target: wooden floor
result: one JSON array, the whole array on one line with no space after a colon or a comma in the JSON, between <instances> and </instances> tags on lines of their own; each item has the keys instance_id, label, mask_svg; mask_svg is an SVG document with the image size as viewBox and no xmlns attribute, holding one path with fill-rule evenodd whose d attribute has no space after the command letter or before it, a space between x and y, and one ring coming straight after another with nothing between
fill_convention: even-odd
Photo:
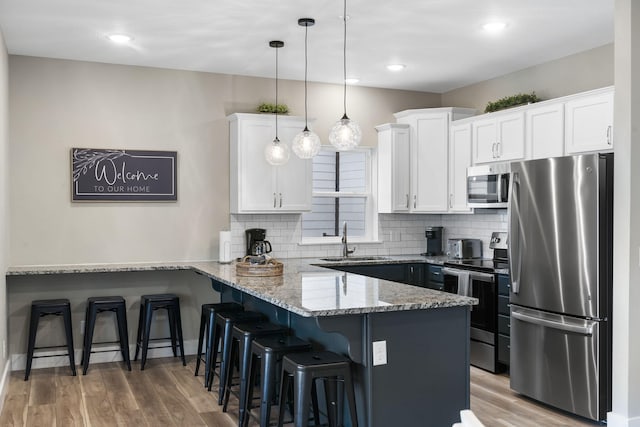
<instances>
[{"instance_id":1,"label":"wooden floor","mask_svg":"<svg viewBox=\"0 0 640 427\"><path fill-rule=\"evenodd\" d=\"M33 370L28 382L23 381L24 372L12 372L8 392L0 418L0 427L16 426L136 426L190 426L230 427L237 425L237 406L234 397L230 402L229 413L223 413L217 403L217 392L208 393L203 387L203 377L194 377L195 358L188 359L187 367L183 367L177 358L148 360L145 371L139 371L139 363L134 363L132 372L127 372L120 363L92 364L87 375L70 376L69 367ZM472 367L471 408L486 427L497 426L525 427L530 426L590 426L597 425L558 412L518 396L509 389L508 376L494 375ZM251 426L258 425L252 421Z\"/></svg>"}]
</instances>

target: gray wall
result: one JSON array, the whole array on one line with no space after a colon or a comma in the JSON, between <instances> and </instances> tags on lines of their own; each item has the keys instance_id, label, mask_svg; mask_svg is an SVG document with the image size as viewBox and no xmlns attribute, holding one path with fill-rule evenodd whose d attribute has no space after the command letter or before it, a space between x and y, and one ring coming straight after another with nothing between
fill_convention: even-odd
<instances>
[{"instance_id":1,"label":"gray wall","mask_svg":"<svg viewBox=\"0 0 640 427\"><path fill-rule=\"evenodd\" d=\"M604 46L545 63L492 79L444 93L442 99L442 106L462 106L474 108L483 113L488 102L519 93L530 93L534 91L543 100L550 99L598 88L613 85L614 73L614 54L613 43Z\"/></svg>"},{"instance_id":2,"label":"gray wall","mask_svg":"<svg viewBox=\"0 0 640 427\"><path fill-rule=\"evenodd\" d=\"M273 100L274 80L225 75L15 56L10 56L11 160L11 265L217 259L218 231L229 228L229 173L228 126L225 116L231 113L253 111L260 102ZM178 203L70 203L70 151L72 147L178 150ZM434 94L352 87L349 91L349 114L362 125L365 145L376 144L375 125L393 120L392 113L404 109L439 105L441 96ZM341 115L341 85L311 84L309 88L309 116L317 118L315 129L325 141L330 127ZM292 115L303 113L303 86L301 82L284 81L281 85L280 101L289 104Z\"/></svg>"},{"instance_id":3,"label":"gray wall","mask_svg":"<svg viewBox=\"0 0 640 427\"><path fill-rule=\"evenodd\" d=\"M8 54L2 33L0 30L0 271L5 271L9 263L9 147L9 134L8 130L9 122L8 75ZM7 313L6 308L7 302L6 281L3 273L0 278L0 393L4 392L7 389L3 386L8 379L5 375L8 367L6 354L1 350L6 346L7 332ZM0 407L4 400L0 394Z\"/></svg>"}]
</instances>

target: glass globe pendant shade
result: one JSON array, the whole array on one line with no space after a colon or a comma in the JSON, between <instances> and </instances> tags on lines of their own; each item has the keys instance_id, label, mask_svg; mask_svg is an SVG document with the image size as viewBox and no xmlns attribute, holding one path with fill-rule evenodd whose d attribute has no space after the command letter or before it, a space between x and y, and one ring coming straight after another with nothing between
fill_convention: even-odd
<instances>
[{"instance_id":1,"label":"glass globe pendant shade","mask_svg":"<svg viewBox=\"0 0 640 427\"><path fill-rule=\"evenodd\" d=\"M286 164L289 159L290 155L290 151L288 146L284 143L283 143L276 137L272 142L266 145L265 150L265 157L268 163L272 165L277 166Z\"/></svg>"},{"instance_id":2,"label":"glass globe pendant shade","mask_svg":"<svg viewBox=\"0 0 640 427\"><path fill-rule=\"evenodd\" d=\"M318 154L321 148L321 142L319 136L314 132L305 127L305 129L294 137L292 145L292 149L297 156L302 159L308 159L312 158Z\"/></svg>"},{"instance_id":3,"label":"glass globe pendant shade","mask_svg":"<svg viewBox=\"0 0 640 427\"><path fill-rule=\"evenodd\" d=\"M345 151L353 149L360 144L362 136L361 129L357 122L350 120L346 115L336 122L330 131L329 138L330 143L339 151Z\"/></svg>"}]
</instances>

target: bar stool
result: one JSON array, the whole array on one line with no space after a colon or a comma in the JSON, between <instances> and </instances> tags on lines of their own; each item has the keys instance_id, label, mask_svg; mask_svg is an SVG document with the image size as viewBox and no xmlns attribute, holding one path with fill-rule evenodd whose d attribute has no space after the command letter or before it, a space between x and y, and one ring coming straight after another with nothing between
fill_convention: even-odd
<instances>
[{"instance_id":1,"label":"bar stool","mask_svg":"<svg viewBox=\"0 0 640 427\"><path fill-rule=\"evenodd\" d=\"M234 302L228 302L224 303L216 303L202 304L201 309L201 316L196 364L195 373L194 375L197 376L199 371L202 355L204 339L206 330L207 334L206 339L205 360L205 372L204 387L208 385L210 366L209 366L214 339L213 335L215 328L215 317L217 312L232 312L243 311L243 306Z\"/></svg>"},{"instance_id":2,"label":"bar stool","mask_svg":"<svg viewBox=\"0 0 640 427\"><path fill-rule=\"evenodd\" d=\"M109 296L105 297L91 297L87 299L87 304L85 320L85 329L82 360L83 371L83 375L86 375L88 369L92 346L93 335L96 321L97 314L108 311L115 312L118 330L120 350L124 361L126 362L128 370L131 371L131 366L129 352L128 329L126 315L126 306L125 299L120 296ZM101 342L100 344L113 343L111 342Z\"/></svg>"},{"instance_id":3,"label":"bar stool","mask_svg":"<svg viewBox=\"0 0 640 427\"><path fill-rule=\"evenodd\" d=\"M211 369L209 377L208 390L211 391L213 380L215 373L219 342L222 342L222 351L220 361L218 396L218 404L222 406L224 394L224 388L227 380L226 373L232 371L228 367L230 360L232 344L232 332L233 328L236 323L261 322L265 322L269 319L264 314L252 311L240 311L242 312L217 313L216 317L214 333L213 350L211 353L211 359L209 365Z\"/></svg>"},{"instance_id":4,"label":"bar stool","mask_svg":"<svg viewBox=\"0 0 640 427\"><path fill-rule=\"evenodd\" d=\"M63 316L66 339L66 345L68 353L70 366L74 377L76 374L72 328L70 305L69 299L52 299L50 300L34 300L31 304L30 321L26 367L25 376L24 380L27 381L29 377L32 365L33 354L35 349L43 348L45 347L35 347L35 343L39 320L42 317L49 315ZM51 346L54 347L63 347L61 346Z\"/></svg>"},{"instance_id":5,"label":"bar stool","mask_svg":"<svg viewBox=\"0 0 640 427\"><path fill-rule=\"evenodd\" d=\"M251 351L253 339L260 337L273 336L285 336L289 331L287 327L267 322L238 323L234 326L232 334L232 347L230 361L227 365L226 382L224 396L223 412L227 411L228 402L230 397L232 385L232 368L234 360L238 360L240 383L238 398L239 398L239 426L243 426L247 404L247 389L250 388L248 378L252 352Z\"/></svg>"},{"instance_id":6,"label":"bar stool","mask_svg":"<svg viewBox=\"0 0 640 427\"><path fill-rule=\"evenodd\" d=\"M261 384L260 423L260 427L268 427L271 413L271 407L275 393L276 381L280 379L276 377L277 365L281 363L284 356L291 353L312 351L312 344L294 336L267 336L257 338L252 342L251 349L252 354L249 371L249 385L255 384L259 372L262 372ZM254 386L247 387L245 417L245 426L247 425L251 414L251 403L253 399ZM317 399L312 399L315 404L314 411L317 415Z\"/></svg>"},{"instance_id":7,"label":"bar stool","mask_svg":"<svg viewBox=\"0 0 640 427\"><path fill-rule=\"evenodd\" d=\"M171 346L175 357L178 355L176 349L179 345L183 366L187 366L184 354L184 349L181 320L180 312L179 297L174 294L153 294L141 296L140 312L138 326L136 348L134 360L137 360L140 348L142 349L141 370L144 370L146 362L149 343L150 340L161 340L168 337L160 338L150 339L150 334L153 312L160 309L166 309L168 314L170 332Z\"/></svg>"},{"instance_id":8,"label":"bar stool","mask_svg":"<svg viewBox=\"0 0 640 427\"><path fill-rule=\"evenodd\" d=\"M347 396L352 427L357 427L357 418L355 404L355 398L351 370L351 363L348 358L332 352L323 351L319 352L295 353L284 356L283 361L279 401L279 408L278 427L282 427L284 415L284 405L290 382L294 380L294 423L296 427L304 427L308 426L309 405L314 382L320 379L324 381L325 394L327 403L327 410L330 427L342 426L343 404L343 396L338 397L338 382L342 383Z\"/></svg>"}]
</instances>

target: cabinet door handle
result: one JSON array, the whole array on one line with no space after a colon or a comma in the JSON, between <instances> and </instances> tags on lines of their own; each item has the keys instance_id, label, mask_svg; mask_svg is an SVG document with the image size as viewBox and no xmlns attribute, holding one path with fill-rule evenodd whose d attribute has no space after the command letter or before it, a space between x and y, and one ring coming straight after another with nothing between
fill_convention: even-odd
<instances>
[{"instance_id":1,"label":"cabinet door handle","mask_svg":"<svg viewBox=\"0 0 640 427\"><path fill-rule=\"evenodd\" d=\"M610 124L607 128L607 143L608 145L612 145L612 127Z\"/></svg>"},{"instance_id":2,"label":"cabinet door handle","mask_svg":"<svg viewBox=\"0 0 640 427\"><path fill-rule=\"evenodd\" d=\"M496 159L496 145L495 141L492 145L492 150L491 148L492 154L492 158Z\"/></svg>"},{"instance_id":3,"label":"cabinet door handle","mask_svg":"<svg viewBox=\"0 0 640 427\"><path fill-rule=\"evenodd\" d=\"M273 193L273 208L276 208L277 204L276 206L277 201L276 198L276 193Z\"/></svg>"},{"instance_id":4,"label":"cabinet door handle","mask_svg":"<svg viewBox=\"0 0 640 427\"><path fill-rule=\"evenodd\" d=\"M406 208L408 209L410 206L409 194L407 192L406 197Z\"/></svg>"},{"instance_id":5,"label":"cabinet door handle","mask_svg":"<svg viewBox=\"0 0 640 427\"><path fill-rule=\"evenodd\" d=\"M502 154L501 149L501 144L502 143L498 142L496 144L496 158L500 158Z\"/></svg>"},{"instance_id":6,"label":"cabinet door handle","mask_svg":"<svg viewBox=\"0 0 640 427\"><path fill-rule=\"evenodd\" d=\"M414 194L414 200L413 204L414 210L417 206L417 195Z\"/></svg>"},{"instance_id":7,"label":"cabinet door handle","mask_svg":"<svg viewBox=\"0 0 640 427\"><path fill-rule=\"evenodd\" d=\"M453 208L453 200L454 194L450 194L449 199L449 208Z\"/></svg>"},{"instance_id":8,"label":"cabinet door handle","mask_svg":"<svg viewBox=\"0 0 640 427\"><path fill-rule=\"evenodd\" d=\"M279 203L279 207L282 208L283 202L282 193L279 193L279 199L280 199Z\"/></svg>"}]
</instances>

